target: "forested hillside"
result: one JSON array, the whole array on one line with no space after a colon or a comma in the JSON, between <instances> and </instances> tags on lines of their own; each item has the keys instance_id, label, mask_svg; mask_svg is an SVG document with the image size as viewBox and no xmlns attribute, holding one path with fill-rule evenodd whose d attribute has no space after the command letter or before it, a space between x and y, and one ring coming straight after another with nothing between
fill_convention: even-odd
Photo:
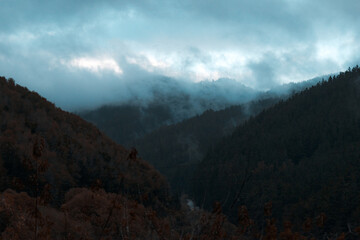
<instances>
[{"instance_id":1,"label":"forested hillside","mask_svg":"<svg viewBox=\"0 0 360 240\"><path fill-rule=\"evenodd\" d=\"M117 106L113 105L103 106L95 110L89 111L84 111L77 114L88 121L93 123L115 141L121 144L128 145L136 139L158 128L163 125L169 124L174 122L170 107L163 104L155 104L155 103L147 106L133 105L123 105Z\"/></svg>"},{"instance_id":2,"label":"forested hillside","mask_svg":"<svg viewBox=\"0 0 360 240\"><path fill-rule=\"evenodd\" d=\"M171 186L173 192L178 194L191 191L192 181L194 170L209 149L216 145L221 138L231 134L233 130L250 117L254 116L273 105L282 99L286 99L293 94L313 85L321 81L320 77L304 81L305 82L285 84L258 95L257 100L239 105L235 105L224 109L215 111L211 109L201 114L176 124L164 126L138 139L132 144L138 149L140 156L148 161L163 174L167 177ZM129 115L124 112L123 120L113 120L105 114L102 117L104 121L108 120L122 122L126 120L132 124L137 124L126 117ZM112 122L107 126L114 126ZM114 129L114 133L119 132Z\"/></svg>"},{"instance_id":3,"label":"forested hillside","mask_svg":"<svg viewBox=\"0 0 360 240\"><path fill-rule=\"evenodd\" d=\"M168 185L164 178L156 170L143 160L137 158L136 154L116 144L91 124L74 115L61 110L35 93L15 84L14 80L0 77L0 193L0 225L1 239L100 239L106 236L119 236L120 231L128 231L120 233L125 237L133 236L152 239L156 236L145 236L160 228L152 226L156 222L170 224L168 220L160 219L156 215L168 216L170 209L179 209L168 193ZM123 215L115 219L110 219L112 212ZM123 222L130 221L130 212L134 222ZM134 230L138 226L142 226L141 230ZM145 215L153 211L152 216ZM144 215L149 217L142 220ZM106 193L103 189L112 193Z\"/></svg>"},{"instance_id":4,"label":"forested hillside","mask_svg":"<svg viewBox=\"0 0 360 240\"><path fill-rule=\"evenodd\" d=\"M161 127L160 129L156 130L137 140L134 144L138 150L140 156L148 161L163 174L167 177L171 186L171 190L177 194L189 192L191 184L193 171L203 158L207 150L213 146L223 137L232 133L235 128L251 116L256 114L276 103L280 98L273 97L227 108L223 110L216 111L210 110L206 111L202 114L173 125Z\"/></svg>"},{"instance_id":5,"label":"forested hillside","mask_svg":"<svg viewBox=\"0 0 360 240\"><path fill-rule=\"evenodd\" d=\"M228 239L239 235L236 231L236 226L228 222L218 205L212 213L199 210L191 210L183 198L181 202L170 195L167 181L153 167L138 157L135 150L130 151L116 144L91 124L74 115L63 111L34 92L15 84L14 80L1 77L0 84L0 238L5 240L20 239L46 240L53 239L162 239L206 239L210 237L214 239Z\"/></svg>"},{"instance_id":6,"label":"forested hillside","mask_svg":"<svg viewBox=\"0 0 360 240\"><path fill-rule=\"evenodd\" d=\"M249 112L256 113L273 104L276 99L269 99L217 112L209 111L202 115L154 133L154 140L157 134L170 134L165 140L171 142L173 132L193 133L201 151L209 150L190 178L183 183L200 204L212 211L207 212L195 206L187 198L176 199L170 193L166 179L147 163L138 157L136 149L130 151L116 144L93 126L75 115L63 111L37 94L15 84L13 79L0 78L0 199L0 235L2 239L209 239L219 240L230 239L322 239L326 237L330 239L356 239L359 235L359 191L358 187L360 134L359 82L360 71L358 67L298 94L286 101L282 101L241 124L232 135L223 139L215 147L210 146L248 116ZM173 154L181 157L173 160L179 162L182 155L187 158L191 144L182 150L180 145L174 144ZM179 174L185 173L185 167Z\"/></svg>"},{"instance_id":7,"label":"forested hillside","mask_svg":"<svg viewBox=\"0 0 360 240\"><path fill-rule=\"evenodd\" d=\"M93 123L106 134L118 143L123 145L130 146L133 141L157 129L161 126L175 124L184 120L200 114L209 109L218 110L234 105L247 102L258 97L260 92L245 86L237 81L230 79L220 79L216 81L205 81L197 83L182 83L170 78L162 78L144 86L133 86L128 90L134 94L133 98L126 102L116 103L89 110L78 111L77 114L86 120Z\"/></svg>"},{"instance_id":8,"label":"forested hillside","mask_svg":"<svg viewBox=\"0 0 360 240\"><path fill-rule=\"evenodd\" d=\"M26 183L29 172L26 166L32 163L33 146L41 140L43 151L41 157L48 162L49 168L45 175L47 182L53 186L52 192L56 199L63 197L63 193L71 187L90 186L99 179L107 190L129 191L136 192L135 188L138 184L144 193L162 193L165 197L167 190L167 183L159 173L147 163L135 157L129 158L130 152L112 141L91 124L72 114L62 111L36 93L28 91L27 89L15 84L11 78L8 82L5 78L0 78L0 125L0 165L2 181L0 190L4 190L10 186L14 179Z\"/></svg>"},{"instance_id":9,"label":"forested hillside","mask_svg":"<svg viewBox=\"0 0 360 240\"><path fill-rule=\"evenodd\" d=\"M304 219L312 221L322 214L326 214L326 231L331 232L348 231L360 224L360 189L359 184L360 164L360 70L358 66L329 79L293 96L289 99L281 102L250 119L245 123L237 128L231 136L225 138L215 147L209 150L196 171L192 182L193 194L196 198L198 203L204 203L208 208L215 201L221 201L225 211L235 220L237 205L246 205L253 219L260 219L263 213L263 207L265 203L272 202L273 216L279 220L278 225L284 220L289 220L300 230Z\"/></svg>"}]
</instances>

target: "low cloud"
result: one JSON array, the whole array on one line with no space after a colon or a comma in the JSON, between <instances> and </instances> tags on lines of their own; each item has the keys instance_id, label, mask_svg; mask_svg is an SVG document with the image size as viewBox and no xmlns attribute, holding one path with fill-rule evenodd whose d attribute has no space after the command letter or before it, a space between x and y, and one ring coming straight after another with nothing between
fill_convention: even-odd
<instances>
[{"instance_id":1,"label":"low cloud","mask_svg":"<svg viewBox=\"0 0 360 240\"><path fill-rule=\"evenodd\" d=\"M76 68L83 69L96 73L101 74L101 72L106 71L110 71L118 75L120 75L124 72L122 70L114 59L108 58L96 59L98 58L89 58L84 57L80 58L76 58L72 59L69 61L62 61L63 64L68 66L70 68Z\"/></svg>"},{"instance_id":2,"label":"low cloud","mask_svg":"<svg viewBox=\"0 0 360 240\"><path fill-rule=\"evenodd\" d=\"M360 16L358 12L360 2L356 0L337 1L333 0L303 1L277 0L273 1L227 0L221 2L212 0L154 1L141 0L137 1L124 0L84 1L56 0L52 1L0 0L0 75L14 78L19 83L40 93L60 106L69 109L98 105L115 101L119 102L142 98L148 99L152 98L151 85L168 78L183 84L184 88L190 88L187 83L228 78L260 90L267 89L281 83L304 80L318 76L343 70L360 63L358 55L360 44L357 40L360 35Z\"/></svg>"}]
</instances>

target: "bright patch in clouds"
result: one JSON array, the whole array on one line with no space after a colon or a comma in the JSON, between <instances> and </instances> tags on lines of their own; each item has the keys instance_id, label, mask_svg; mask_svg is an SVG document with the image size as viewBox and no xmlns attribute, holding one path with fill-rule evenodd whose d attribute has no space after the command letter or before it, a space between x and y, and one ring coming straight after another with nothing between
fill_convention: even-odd
<instances>
[{"instance_id":1,"label":"bright patch in clouds","mask_svg":"<svg viewBox=\"0 0 360 240\"><path fill-rule=\"evenodd\" d=\"M130 56L126 56L126 61L131 64L137 65L143 69L149 72L159 72L163 73L168 72L176 66L173 65L176 65L177 57L170 54L168 55L164 55L160 53L144 52L140 52L140 53ZM172 75L171 73L168 75Z\"/></svg>"},{"instance_id":2,"label":"bright patch in clouds","mask_svg":"<svg viewBox=\"0 0 360 240\"><path fill-rule=\"evenodd\" d=\"M165 53L161 51L141 51L140 53L126 56L127 63L136 65L148 72L165 75L170 77L181 78L186 78L197 82L205 80L216 80L220 78L226 78L241 79L244 75L244 69L248 61L255 57L251 55L244 55L241 51L237 50L230 51L226 50L222 51L205 51L198 49L194 50L174 51L170 53Z\"/></svg>"},{"instance_id":3,"label":"bright patch in clouds","mask_svg":"<svg viewBox=\"0 0 360 240\"><path fill-rule=\"evenodd\" d=\"M84 69L95 73L99 73L103 71L111 71L118 75L124 74L122 70L114 59L108 58L101 59L93 58L88 58L84 57L82 58L75 58L70 61L68 65L75 68Z\"/></svg>"},{"instance_id":4,"label":"bright patch in clouds","mask_svg":"<svg viewBox=\"0 0 360 240\"><path fill-rule=\"evenodd\" d=\"M222 75L217 71L216 70L208 69L206 65L202 64L195 64L192 68L193 74L195 77L195 79L194 80L198 82L205 80L215 80L219 79Z\"/></svg>"},{"instance_id":5,"label":"bright patch in clouds","mask_svg":"<svg viewBox=\"0 0 360 240\"><path fill-rule=\"evenodd\" d=\"M319 60L331 60L335 62L340 62L353 58L355 54L357 54L355 50L354 52L354 47L358 46L357 45L357 41L356 43L355 37L350 34L345 34L344 36L340 36L317 43L317 56Z\"/></svg>"}]
</instances>

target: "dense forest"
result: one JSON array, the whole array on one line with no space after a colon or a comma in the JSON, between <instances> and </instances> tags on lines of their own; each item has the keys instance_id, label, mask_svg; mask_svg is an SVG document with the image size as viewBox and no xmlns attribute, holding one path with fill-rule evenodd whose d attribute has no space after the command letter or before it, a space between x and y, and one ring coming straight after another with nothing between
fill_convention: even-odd
<instances>
[{"instance_id":1,"label":"dense forest","mask_svg":"<svg viewBox=\"0 0 360 240\"><path fill-rule=\"evenodd\" d=\"M164 126L159 129L152 132L139 139L133 144L138 151L140 156L145 159L166 176L171 186L172 192L178 194L185 193L191 191L190 187L193 176L193 171L203 158L207 150L213 146L223 137L232 133L236 127L250 117L275 104L281 98L277 97L273 97L255 101L237 106L233 106L219 111L207 110L202 114L169 126Z\"/></svg>"},{"instance_id":2,"label":"dense forest","mask_svg":"<svg viewBox=\"0 0 360 240\"><path fill-rule=\"evenodd\" d=\"M0 239L215 239L282 239L324 239L351 240L360 238L359 180L360 168L359 160L360 156L360 68L356 67L293 95L288 99L269 98L218 111L207 111L200 115L172 126L166 126L138 140L139 149L126 149L106 136L93 125L70 113L63 111L36 93L16 84L13 79L0 78ZM147 156L169 179L171 184L153 167L139 156ZM175 191L188 193L180 196L171 194ZM189 198L196 200L195 205Z\"/></svg>"},{"instance_id":3,"label":"dense forest","mask_svg":"<svg viewBox=\"0 0 360 240\"><path fill-rule=\"evenodd\" d=\"M146 162L138 158L135 150L128 150L116 144L91 124L74 115L63 111L37 94L15 84L14 80L0 77L0 192L0 239L178 239L182 236L200 236L211 232L211 226L199 225L200 217L209 222L215 222L211 214L199 211L191 218L186 214L187 206L181 208L180 202L169 195L169 188L165 178ZM230 232L234 232L234 226L226 221L225 217L221 214L222 224ZM192 232L195 226L203 226L201 231Z\"/></svg>"},{"instance_id":4,"label":"dense forest","mask_svg":"<svg viewBox=\"0 0 360 240\"><path fill-rule=\"evenodd\" d=\"M38 94L16 84L14 80L0 77L0 173L0 239L155 239L242 239L243 232L238 231L239 226L228 221L218 202L210 213L192 206L186 198L177 199L170 195L167 181L154 168L138 157L135 149L128 150L116 144L92 125L73 114L65 112L56 107ZM270 235L269 230L264 236Z\"/></svg>"},{"instance_id":5,"label":"dense forest","mask_svg":"<svg viewBox=\"0 0 360 240\"><path fill-rule=\"evenodd\" d=\"M134 105L123 105L117 106L107 105L91 111L82 111L77 114L88 121L94 123L100 129L110 137L120 144L128 145L136 139L160 127L160 126L170 124L176 122L172 115L170 107L164 104L159 104L153 103L146 106Z\"/></svg>"},{"instance_id":6,"label":"dense forest","mask_svg":"<svg viewBox=\"0 0 360 240\"><path fill-rule=\"evenodd\" d=\"M165 180L157 171L144 161L137 159L129 164L130 151L118 145L99 131L96 127L75 115L62 111L36 93L28 91L27 89L15 84L12 79L8 80L1 78L0 101L1 126L0 145L1 174L2 178L0 190L4 190L9 187L15 178L19 182L26 183L32 170L26 166L34 164L32 155L33 145L40 141L43 146L42 158L46 160L49 167L44 176L47 182L53 186L52 194L57 201L63 199L64 194L70 187L90 186L97 180L101 181L106 190L121 189L121 191L134 191L135 186L141 186L141 191L149 194L157 192L157 196L166 195L167 184ZM119 175L123 176L120 181ZM140 178L137 176L145 176Z\"/></svg>"},{"instance_id":7,"label":"dense forest","mask_svg":"<svg viewBox=\"0 0 360 240\"><path fill-rule=\"evenodd\" d=\"M350 232L360 224L360 190L359 185L360 161L360 70L357 66L349 70L320 83L302 92L294 94L290 99L283 101L251 118L235 130L232 135L225 138L213 148L209 150L196 170L192 180L193 194L199 204L210 207L214 201L221 201L225 212L233 221L237 218L233 207L239 205L246 205L255 221L261 219L263 205L271 201L274 217L279 220L278 225L283 221L289 220L300 230L304 219L312 220L324 213L326 214L325 230L329 232Z\"/></svg>"}]
</instances>

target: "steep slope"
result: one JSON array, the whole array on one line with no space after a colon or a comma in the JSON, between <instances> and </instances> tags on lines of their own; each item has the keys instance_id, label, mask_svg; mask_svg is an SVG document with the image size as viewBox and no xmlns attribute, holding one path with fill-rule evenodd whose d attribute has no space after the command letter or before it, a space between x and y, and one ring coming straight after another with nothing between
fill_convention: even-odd
<instances>
[{"instance_id":1,"label":"steep slope","mask_svg":"<svg viewBox=\"0 0 360 240\"><path fill-rule=\"evenodd\" d=\"M151 166L136 156L136 150L128 151L105 136L91 124L86 122L75 115L62 111L37 94L15 84L14 79L0 78L0 239L147 239L151 240L180 239L228 239L238 236L235 226L227 221L226 217L221 212L221 208L217 208L212 214L198 209L192 211L183 201L181 205L168 194L168 185L164 178Z\"/></svg>"},{"instance_id":2,"label":"steep slope","mask_svg":"<svg viewBox=\"0 0 360 240\"><path fill-rule=\"evenodd\" d=\"M96 127L73 114L68 113L61 110L41 97L37 93L28 91L27 89L15 84L13 80L0 77L0 169L1 173L0 192L13 185L14 181L26 184L31 172L28 167L36 163L33 154L33 147L39 141L43 143L41 158L47 161L49 168L45 175L45 179L52 187L52 194L55 201L61 201L65 191L72 187L83 187L92 185L100 180L102 185L107 191L118 192L126 192L130 196L137 198L139 192L150 195L151 205L157 201L165 203L167 199L168 185L164 178L152 167L121 146L115 143L99 131Z\"/></svg>"},{"instance_id":3,"label":"steep slope","mask_svg":"<svg viewBox=\"0 0 360 240\"><path fill-rule=\"evenodd\" d=\"M237 239L272 239L279 233L280 239L302 239L306 236L319 236L323 238L329 235L305 232L299 233L292 232L291 225L285 224L281 234L275 226L273 220L254 223L245 207L241 207L238 212L239 222L237 227L228 222L222 211L220 203L216 202L211 213L195 208L185 199L181 199L181 208L169 197L167 184L163 177L150 166L136 156L136 151L129 151L111 141L93 126L74 115L62 111L35 93L15 84L12 79L0 78L0 213L0 239L7 239L162 239L212 239L216 240ZM350 234L356 239L359 235L359 228ZM24 192L17 192L9 188L17 189Z\"/></svg>"},{"instance_id":4,"label":"steep slope","mask_svg":"<svg viewBox=\"0 0 360 240\"><path fill-rule=\"evenodd\" d=\"M305 217L313 218L323 212L327 215L326 225L329 232L348 230L349 226L359 225L360 213L359 203L360 195L359 179L360 169L360 70L358 66L307 90L297 94L252 118L240 127L230 136L225 138L214 148L208 152L195 173L193 183L194 189L193 193L199 203L205 201L205 206L209 206L215 201L221 201L227 214L235 218L234 206L247 205L254 218L258 219L262 214L264 203L272 201L274 216L278 219L289 219L299 227Z\"/></svg>"},{"instance_id":5,"label":"steep slope","mask_svg":"<svg viewBox=\"0 0 360 240\"><path fill-rule=\"evenodd\" d=\"M267 92L258 95L258 99L241 105L236 105L219 111L208 110L201 114L176 124L162 127L140 138L133 144L139 151L139 155L155 166L160 172L166 176L170 183L172 191L176 193L189 192L192 185L193 172L197 165L203 158L209 148L213 147L221 138L232 133L235 128L250 117L256 115L265 109L273 105L281 99L286 99L294 93L311 86L321 81L322 77L318 77L304 82L285 84L277 87ZM218 91L225 90L218 87ZM206 86L206 82L201 84Z\"/></svg>"},{"instance_id":6,"label":"steep slope","mask_svg":"<svg viewBox=\"0 0 360 240\"><path fill-rule=\"evenodd\" d=\"M230 134L236 127L250 117L275 104L281 98L269 98L227 108L223 110L216 111L210 110L206 111L202 114L173 125L163 127L139 139L134 143L139 153L139 155L151 163L157 169L166 176L170 183L172 191L176 193L188 192L191 185L193 171L204 156L207 150L217 143L223 137Z\"/></svg>"}]
</instances>

